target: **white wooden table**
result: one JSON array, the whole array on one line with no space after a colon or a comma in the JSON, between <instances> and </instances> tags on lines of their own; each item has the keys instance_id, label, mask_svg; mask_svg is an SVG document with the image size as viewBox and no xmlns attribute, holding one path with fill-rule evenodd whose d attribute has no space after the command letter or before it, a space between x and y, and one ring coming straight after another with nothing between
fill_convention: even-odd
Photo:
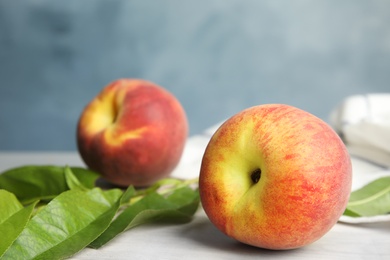
<instances>
[{"instance_id":1,"label":"white wooden table","mask_svg":"<svg viewBox=\"0 0 390 260\"><path fill-rule=\"evenodd\" d=\"M179 225L145 225L130 230L120 235L108 244L98 250L90 249L85 249L74 256L72 259L86 260L93 259L167 259L171 260L178 259L267 259L329 259L333 260L340 259L390 259L390 222L386 222L366 224L349 224L337 223L324 237L312 244L299 249L286 251L272 251L251 247L237 242L227 237L216 229L209 221L203 210L199 209L192 222ZM14 167L29 164L44 164L84 166L81 160L76 152L46 152L28 153L20 152L14 153L0 152L0 171ZM204 140L193 137L187 146L181 163L173 174L182 177L184 172L188 178L198 175L199 168L199 155L205 144ZM353 160L354 171L376 171L377 167L358 160Z\"/></svg>"}]
</instances>

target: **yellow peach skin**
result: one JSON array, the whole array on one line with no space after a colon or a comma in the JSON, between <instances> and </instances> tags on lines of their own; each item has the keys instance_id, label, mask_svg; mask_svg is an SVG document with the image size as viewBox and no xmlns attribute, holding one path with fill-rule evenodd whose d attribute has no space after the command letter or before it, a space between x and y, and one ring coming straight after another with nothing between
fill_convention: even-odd
<instances>
[{"instance_id":1,"label":"yellow peach skin","mask_svg":"<svg viewBox=\"0 0 390 260\"><path fill-rule=\"evenodd\" d=\"M114 184L125 186L129 185L142 186L147 186L169 175L176 166L180 160L188 133L188 124L185 112L178 100L170 92L151 82L139 79L119 79L107 85L86 107L81 114L77 128L77 142L79 153L88 167L102 174L105 179Z\"/></svg>"},{"instance_id":2,"label":"yellow peach skin","mask_svg":"<svg viewBox=\"0 0 390 260\"><path fill-rule=\"evenodd\" d=\"M332 228L345 209L351 190L352 169L349 155L343 143L336 133L322 120L307 112L287 105L271 104L249 108L228 119L215 133L208 144L202 161L199 184L202 204L207 215L216 227L229 236L247 244L263 248L280 250L302 247L319 239Z\"/></svg>"}]
</instances>

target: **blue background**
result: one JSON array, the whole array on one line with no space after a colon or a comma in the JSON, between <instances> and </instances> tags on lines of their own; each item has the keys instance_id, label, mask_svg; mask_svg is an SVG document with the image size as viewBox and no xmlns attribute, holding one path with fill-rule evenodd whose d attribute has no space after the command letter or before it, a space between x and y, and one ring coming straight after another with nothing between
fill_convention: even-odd
<instances>
[{"instance_id":1,"label":"blue background","mask_svg":"<svg viewBox=\"0 0 390 260\"><path fill-rule=\"evenodd\" d=\"M388 92L390 88L390 1L347 1L271 0L267 1L211 0L186 1L178 0L157 1L153 0L134 1L129 0L0 0L0 150L76 150L75 134L77 121L84 106L108 83L118 78L131 77L148 79L168 89L179 99L186 111L190 124L191 136L249 106L265 103L285 103L299 107L327 120L331 110L349 95L377 92Z\"/></svg>"}]
</instances>

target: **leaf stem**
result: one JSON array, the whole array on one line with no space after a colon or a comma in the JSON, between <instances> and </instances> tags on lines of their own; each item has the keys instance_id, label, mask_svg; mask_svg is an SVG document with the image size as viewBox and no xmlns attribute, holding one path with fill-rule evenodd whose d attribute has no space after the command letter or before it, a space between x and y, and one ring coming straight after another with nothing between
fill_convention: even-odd
<instances>
[{"instance_id":1,"label":"leaf stem","mask_svg":"<svg viewBox=\"0 0 390 260\"><path fill-rule=\"evenodd\" d=\"M145 189L141 189L136 192L135 194L130 200L128 204L131 205L138 201L147 195L153 192L156 192L161 195L167 195L175 191L176 190L181 188L187 186L197 185L198 181L198 178L188 179L170 178L166 178L157 182L153 185Z\"/></svg>"}]
</instances>

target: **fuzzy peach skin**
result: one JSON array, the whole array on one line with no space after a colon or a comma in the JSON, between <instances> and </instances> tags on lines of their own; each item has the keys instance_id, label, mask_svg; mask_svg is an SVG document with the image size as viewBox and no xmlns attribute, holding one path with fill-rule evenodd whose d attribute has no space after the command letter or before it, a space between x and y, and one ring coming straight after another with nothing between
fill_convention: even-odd
<instances>
[{"instance_id":1,"label":"fuzzy peach skin","mask_svg":"<svg viewBox=\"0 0 390 260\"><path fill-rule=\"evenodd\" d=\"M270 104L252 107L240 112L229 119L218 129L209 142L202 160L199 183L201 200L204 210L213 224L227 235L241 242L258 247L277 250L298 248L309 244L319 239L333 227L346 208L351 189L352 171L350 157L341 139L325 122L311 114L297 108L281 104Z\"/></svg>"},{"instance_id":2,"label":"fuzzy peach skin","mask_svg":"<svg viewBox=\"0 0 390 260\"><path fill-rule=\"evenodd\" d=\"M138 79L118 79L105 87L85 108L80 116L77 128L77 144L80 155L88 167L102 174L105 179L114 184L122 186L132 185L137 186L147 186L169 175L176 166L180 160L188 133L188 124L185 112L178 100L170 92L151 82Z\"/></svg>"}]
</instances>

